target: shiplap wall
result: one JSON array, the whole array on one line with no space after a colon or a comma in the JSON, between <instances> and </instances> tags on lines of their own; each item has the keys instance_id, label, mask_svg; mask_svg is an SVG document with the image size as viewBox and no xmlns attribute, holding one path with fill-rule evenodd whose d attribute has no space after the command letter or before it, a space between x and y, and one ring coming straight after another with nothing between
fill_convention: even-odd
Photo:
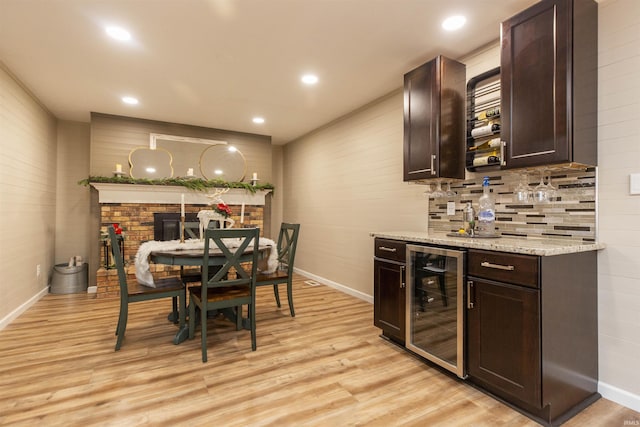
<instances>
[{"instance_id":1,"label":"shiplap wall","mask_svg":"<svg viewBox=\"0 0 640 427\"><path fill-rule=\"evenodd\" d=\"M598 194L599 204L598 239L608 247L598 255L599 282L599 359L600 391L602 395L640 411L640 311L640 195L629 195L629 174L640 173L640 34L640 0L607 0L599 2L599 29L598 164Z\"/></svg>"},{"instance_id":2,"label":"shiplap wall","mask_svg":"<svg viewBox=\"0 0 640 427\"><path fill-rule=\"evenodd\" d=\"M0 329L7 324L41 293L45 291L54 261L56 214L56 120L10 73L0 61L0 142L1 146L0 169L0 263ZM37 277L35 267L41 265L41 277Z\"/></svg>"}]
</instances>

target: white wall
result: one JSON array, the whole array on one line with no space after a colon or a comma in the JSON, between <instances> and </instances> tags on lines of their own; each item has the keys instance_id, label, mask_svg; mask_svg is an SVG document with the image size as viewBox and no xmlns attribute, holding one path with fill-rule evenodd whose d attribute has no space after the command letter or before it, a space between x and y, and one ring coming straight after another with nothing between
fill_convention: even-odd
<instances>
[{"instance_id":1,"label":"white wall","mask_svg":"<svg viewBox=\"0 0 640 427\"><path fill-rule=\"evenodd\" d=\"M640 0L608 0L599 2L599 70L598 153L599 161L598 192L599 204L598 239L608 246L598 256L599 281L599 361L600 391L602 395L640 411L640 195L629 195L629 173L640 173Z\"/></svg>"},{"instance_id":2,"label":"white wall","mask_svg":"<svg viewBox=\"0 0 640 427\"><path fill-rule=\"evenodd\" d=\"M58 144L57 161L57 181L55 263L66 263L71 256L81 255L86 262L90 255L90 237L97 233L90 228L91 223L88 213L88 208L90 201L89 189L83 186L78 185L78 181L85 179L89 176L90 129L89 124L76 122L60 121L58 125L57 140ZM95 271L98 267L89 265L89 271Z\"/></svg>"},{"instance_id":3,"label":"white wall","mask_svg":"<svg viewBox=\"0 0 640 427\"><path fill-rule=\"evenodd\" d=\"M56 120L10 73L0 61L0 149L2 153L0 159L0 250L0 330L47 290L48 279L54 263L54 254L56 214ZM36 273L37 264L41 269L40 277Z\"/></svg>"},{"instance_id":4,"label":"white wall","mask_svg":"<svg viewBox=\"0 0 640 427\"><path fill-rule=\"evenodd\" d=\"M370 236L371 231L410 230L426 230L427 202L423 194L425 187L402 183L403 99L402 91L398 90L384 98L293 143L287 144L284 149L284 202L283 217L285 221L301 223L299 242L296 258L296 267L305 272L322 277L322 281L344 289L365 299L371 300L373 277L373 240Z\"/></svg>"}]
</instances>

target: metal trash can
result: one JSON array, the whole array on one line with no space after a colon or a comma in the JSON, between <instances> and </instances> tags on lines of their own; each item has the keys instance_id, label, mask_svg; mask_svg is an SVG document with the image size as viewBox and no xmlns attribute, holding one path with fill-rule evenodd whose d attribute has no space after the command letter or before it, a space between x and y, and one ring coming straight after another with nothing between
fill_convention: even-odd
<instances>
[{"instance_id":1,"label":"metal trash can","mask_svg":"<svg viewBox=\"0 0 640 427\"><path fill-rule=\"evenodd\" d=\"M68 264L58 264L54 266L50 289L50 293L63 294L86 292L88 285L88 263L83 263L82 265L69 267Z\"/></svg>"}]
</instances>

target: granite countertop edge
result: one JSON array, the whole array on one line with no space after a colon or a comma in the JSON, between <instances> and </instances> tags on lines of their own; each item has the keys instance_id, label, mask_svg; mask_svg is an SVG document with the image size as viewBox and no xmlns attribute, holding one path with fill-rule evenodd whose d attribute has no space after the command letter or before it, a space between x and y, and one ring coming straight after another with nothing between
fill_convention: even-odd
<instances>
[{"instance_id":1,"label":"granite countertop edge","mask_svg":"<svg viewBox=\"0 0 640 427\"><path fill-rule=\"evenodd\" d=\"M605 248L605 243L572 241L548 238L526 238L507 236L496 238L482 238L452 237L440 232L391 231L390 231L388 232L371 232L370 236L374 237L411 242L479 249L543 256L549 256L600 250Z\"/></svg>"}]
</instances>

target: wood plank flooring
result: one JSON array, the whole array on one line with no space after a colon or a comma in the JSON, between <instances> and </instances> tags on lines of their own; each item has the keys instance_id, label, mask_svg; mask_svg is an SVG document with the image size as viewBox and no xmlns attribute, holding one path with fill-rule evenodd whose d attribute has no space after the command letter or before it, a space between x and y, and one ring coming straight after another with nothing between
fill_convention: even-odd
<instances>
[{"instance_id":1,"label":"wood plank flooring","mask_svg":"<svg viewBox=\"0 0 640 427\"><path fill-rule=\"evenodd\" d=\"M316 426L497 426L536 426L534 422L483 393L408 354L379 336L379 330L372 325L372 305L325 286L309 286L297 275L294 287L296 318L291 318L286 304L280 310L276 307L271 288L259 288L257 310L257 352L251 352L249 331L237 332L230 322L212 318L208 343L209 361L205 365L201 361L199 329L195 338L176 346L171 343L177 327L166 321L170 300L132 304L125 338L121 351L114 352L118 300L98 300L86 295L47 295L0 333L0 425L85 426L131 425ZM602 399L568 422L567 426L620 426L640 423L640 414L606 400ZM281 299L286 302L286 293L283 289Z\"/></svg>"}]
</instances>

